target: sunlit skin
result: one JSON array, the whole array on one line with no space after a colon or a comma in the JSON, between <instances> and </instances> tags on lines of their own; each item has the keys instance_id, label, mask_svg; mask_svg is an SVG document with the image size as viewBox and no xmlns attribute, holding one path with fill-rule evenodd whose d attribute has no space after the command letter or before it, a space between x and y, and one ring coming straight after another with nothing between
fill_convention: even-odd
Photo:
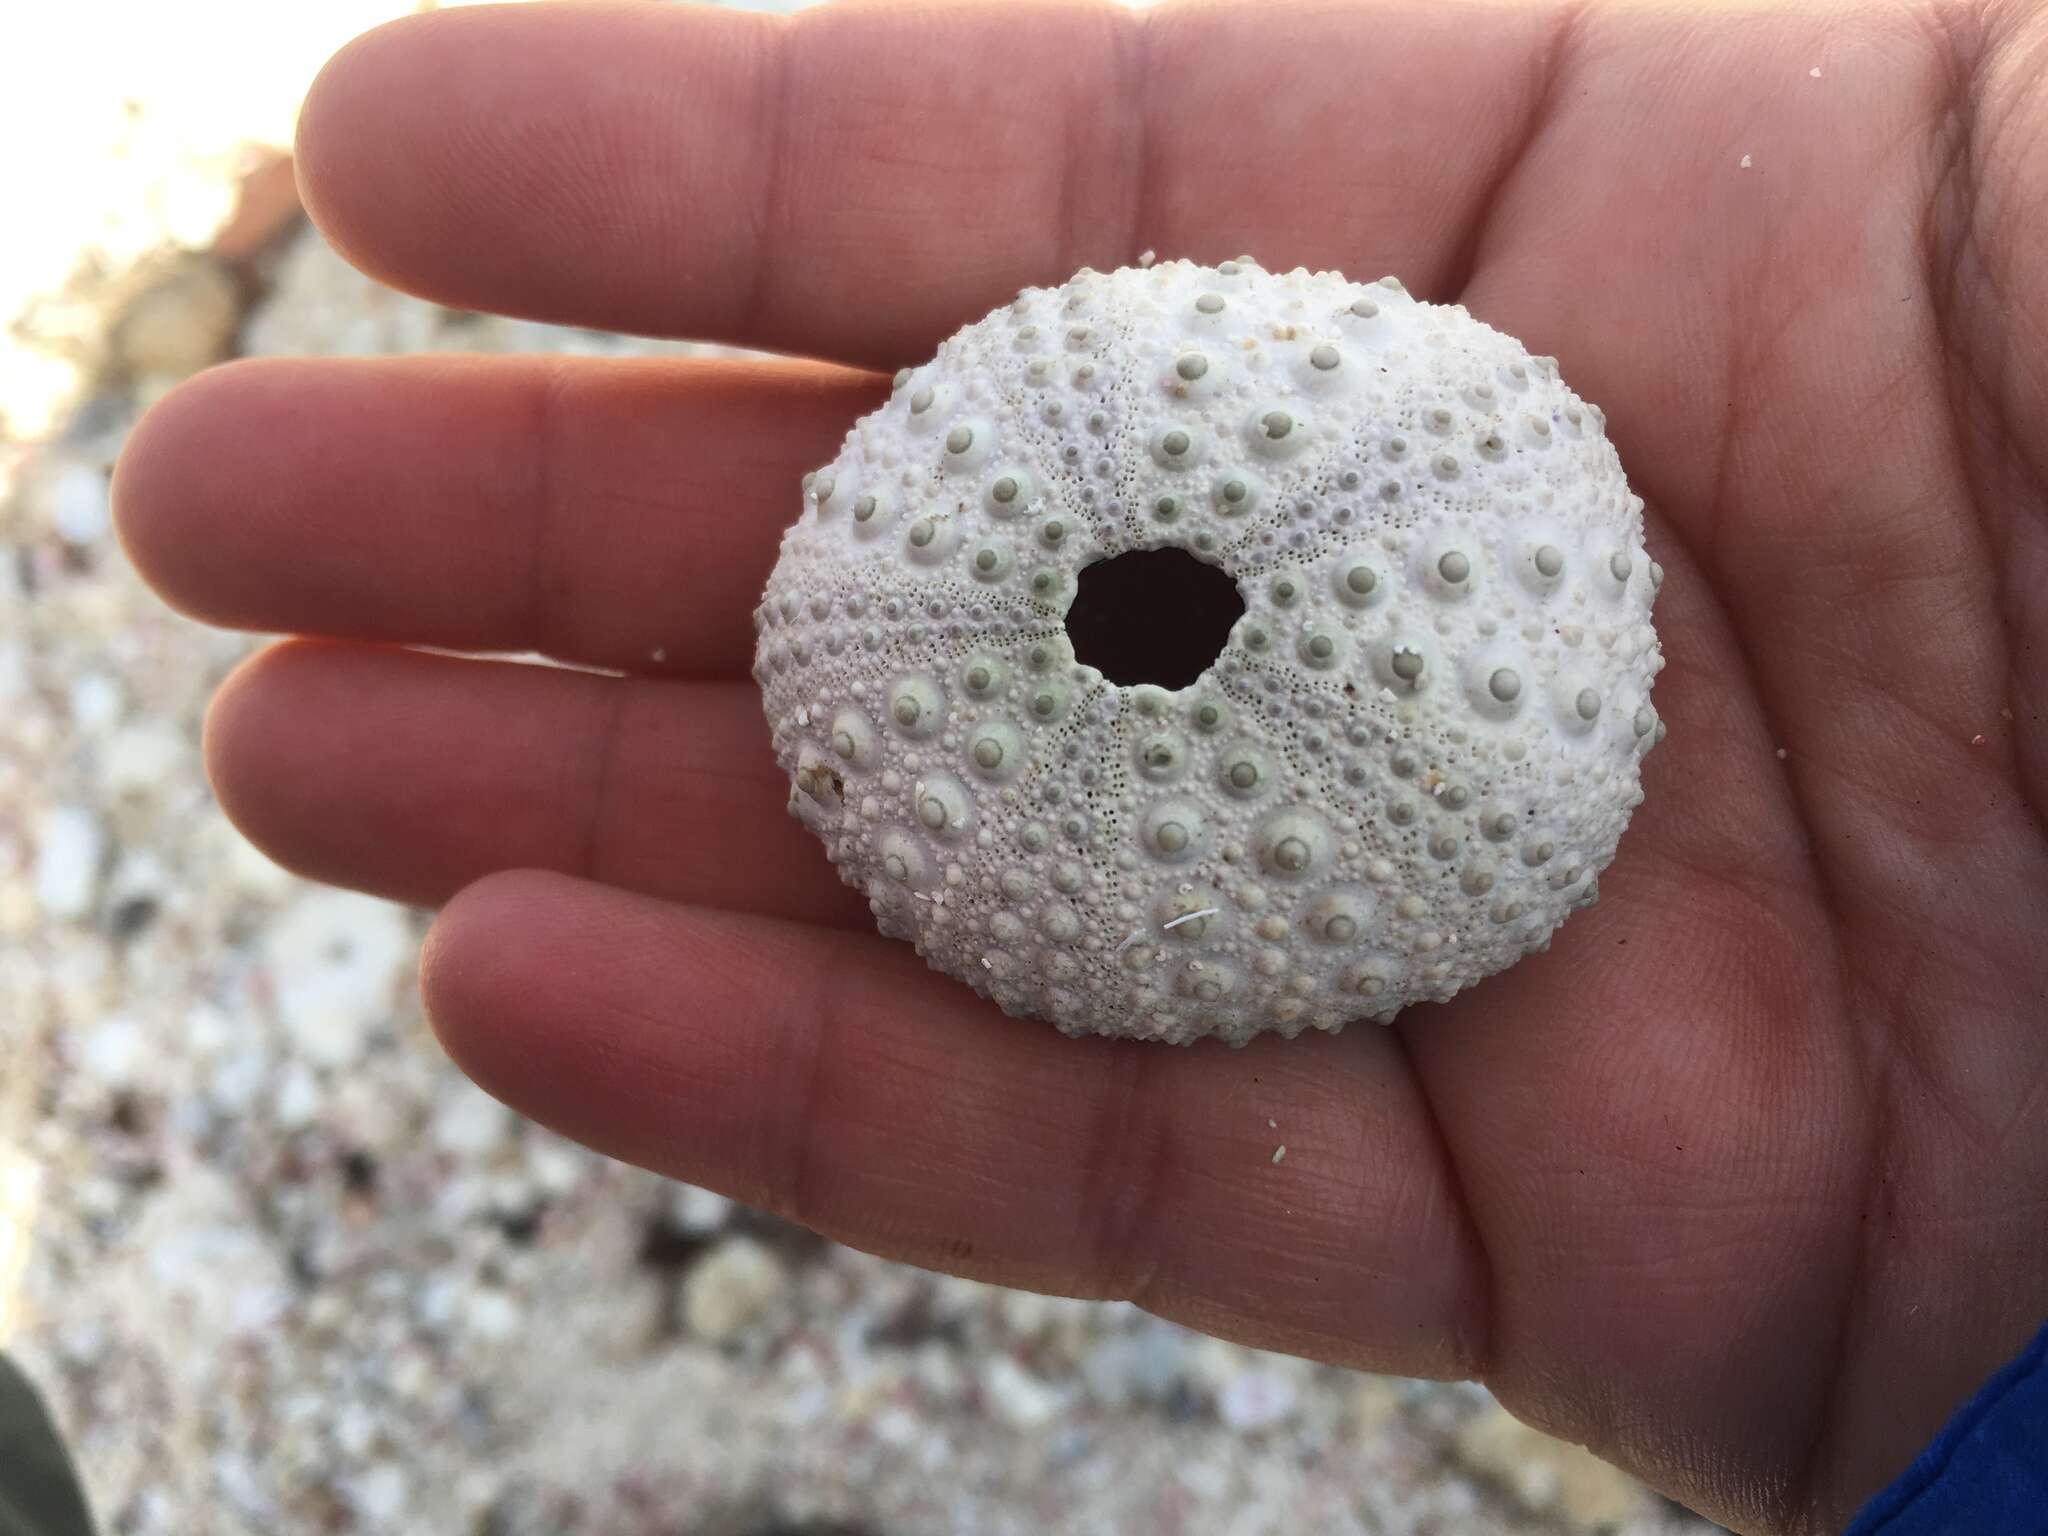
<instances>
[{"instance_id":1,"label":"sunlit skin","mask_svg":"<svg viewBox=\"0 0 2048 1536\"><path fill-rule=\"evenodd\" d=\"M1523 1418L1591 1447L1742 1533L1833 1531L2048 1314L2048 292L2048 14L2026 6L1296 5L1265 0L1128 13L1085 4L833 7L790 20L653 7L449 11L393 24L345 50L312 88L298 150L305 199L328 238L370 273L444 303L789 352L780 362L270 361L202 375L149 414L118 470L126 547L167 600L207 622L291 635L231 677L209 718L207 761L226 810L263 849L308 876L442 908L423 961L426 1002L449 1052L492 1093L596 1148L777 1210L863 1249L1029 1288L1125 1298L1219 1335L1379 1371L1482 1378ZM1572 918L1549 953L1396 1025L1230 1050L1079 1042L996 1011L886 939L785 809L752 682L750 614L806 471L886 392L886 373L1025 286L1146 250L1400 277L1559 357L1566 381L1605 408L1665 570L1657 708L1670 727L1598 907ZM538 650L625 677L423 653Z\"/></svg>"}]
</instances>

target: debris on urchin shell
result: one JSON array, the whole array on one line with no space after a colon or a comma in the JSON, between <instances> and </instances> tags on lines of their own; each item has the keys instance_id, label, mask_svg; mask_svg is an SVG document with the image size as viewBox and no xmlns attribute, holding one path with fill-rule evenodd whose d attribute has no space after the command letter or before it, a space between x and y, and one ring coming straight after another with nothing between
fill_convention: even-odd
<instances>
[{"instance_id":1,"label":"debris on urchin shell","mask_svg":"<svg viewBox=\"0 0 2048 1536\"><path fill-rule=\"evenodd\" d=\"M1267 273L1247 258L1210 268L1169 261L1034 289L943 343L932 363L899 372L889 402L852 428L836 461L804 479L803 506L759 607L756 669L792 807L889 932L1005 1008L1082 1032L1183 1041L1335 1027L1450 995L1537 949L1594 891L1640 794L1640 759L1664 731L1648 695L1662 661L1650 614L1661 571L1644 550L1642 515L1595 408L1564 387L1554 363L1455 308L1417 302L1393 278L1362 286L1334 273ZM1088 568L1134 551L1182 550L1233 578L1245 612L1193 684L1171 690L1077 661L1066 623ZM1164 593L1136 616L1172 637L1187 613Z\"/></svg>"}]
</instances>

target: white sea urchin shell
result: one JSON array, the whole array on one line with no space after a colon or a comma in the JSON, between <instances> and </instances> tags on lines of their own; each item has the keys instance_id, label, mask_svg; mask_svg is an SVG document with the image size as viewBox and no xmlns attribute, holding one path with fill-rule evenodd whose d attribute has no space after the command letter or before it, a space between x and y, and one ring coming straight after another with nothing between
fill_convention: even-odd
<instances>
[{"instance_id":1,"label":"white sea urchin shell","mask_svg":"<svg viewBox=\"0 0 2048 1536\"><path fill-rule=\"evenodd\" d=\"M1543 946L1571 910L1589 903L1640 793L1639 758L1663 733L1648 696L1662 659L1649 614L1661 571L1644 551L1642 516L1595 408L1562 385L1555 364L1454 308L1414 301L1393 278L1362 286L1331 272L1270 274L1246 258L1210 269L1176 261L1037 288L944 342L930 364L899 373L890 401L852 428L836 461L804 480L804 504L758 610L757 675L796 813L890 932L1010 1011L1045 1016L1066 1030L1182 1041L1327 1027L1452 994ZM1220 654L1188 688L1120 685L1076 660L1064 623L1082 569L1120 553L1183 547L1234 578L1247 609Z\"/></svg>"}]
</instances>

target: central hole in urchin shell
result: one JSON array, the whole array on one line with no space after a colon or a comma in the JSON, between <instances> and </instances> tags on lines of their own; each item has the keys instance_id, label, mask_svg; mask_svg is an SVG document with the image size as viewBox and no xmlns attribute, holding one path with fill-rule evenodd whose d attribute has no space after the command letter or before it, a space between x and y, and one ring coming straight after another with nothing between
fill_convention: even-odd
<instances>
[{"instance_id":1,"label":"central hole in urchin shell","mask_svg":"<svg viewBox=\"0 0 2048 1536\"><path fill-rule=\"evenodd\" d=\"M1087 566L1079 573L1076 596L1064 621L1078 662L1098 669L1110 682L1122 686L1149 684L1176 690L1194 683L1218 656L1246 607L1231 576L1182 549L1166 548L1125 553Z\"/></svg>"}]
</instances>

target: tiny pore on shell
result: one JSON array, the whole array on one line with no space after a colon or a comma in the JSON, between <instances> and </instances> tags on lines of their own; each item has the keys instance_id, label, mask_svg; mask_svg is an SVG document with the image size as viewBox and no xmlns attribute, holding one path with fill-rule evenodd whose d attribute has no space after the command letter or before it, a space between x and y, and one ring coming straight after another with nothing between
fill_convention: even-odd
<instances>
[{"instance_id":1,"label":"tiny pore on shell","mask_svg":"<svg viewBox=\"0 0 2048 1536\"><path fill-rule=\"evenodd\" d=\"M756 676L797 815L890 934L915 942L931 964L1002 1005L1072 1031L1177 1041L1330 1028L1441 1000L1543 948L1570 912L1590 903L1641 793L1641 760L1665 733L1650 692L1663 660L1650 614L1662 578L1600 410L1566 386L1556 365L1458 308L1419 302L1392 278L1357 284L1334 272L1270 272L1242 257L1213 267L1160 260L1025 291L897 374L889 401L850 428L835 459L804 478L796 519L757 610Z\"/></svg>"}]
</instances>

